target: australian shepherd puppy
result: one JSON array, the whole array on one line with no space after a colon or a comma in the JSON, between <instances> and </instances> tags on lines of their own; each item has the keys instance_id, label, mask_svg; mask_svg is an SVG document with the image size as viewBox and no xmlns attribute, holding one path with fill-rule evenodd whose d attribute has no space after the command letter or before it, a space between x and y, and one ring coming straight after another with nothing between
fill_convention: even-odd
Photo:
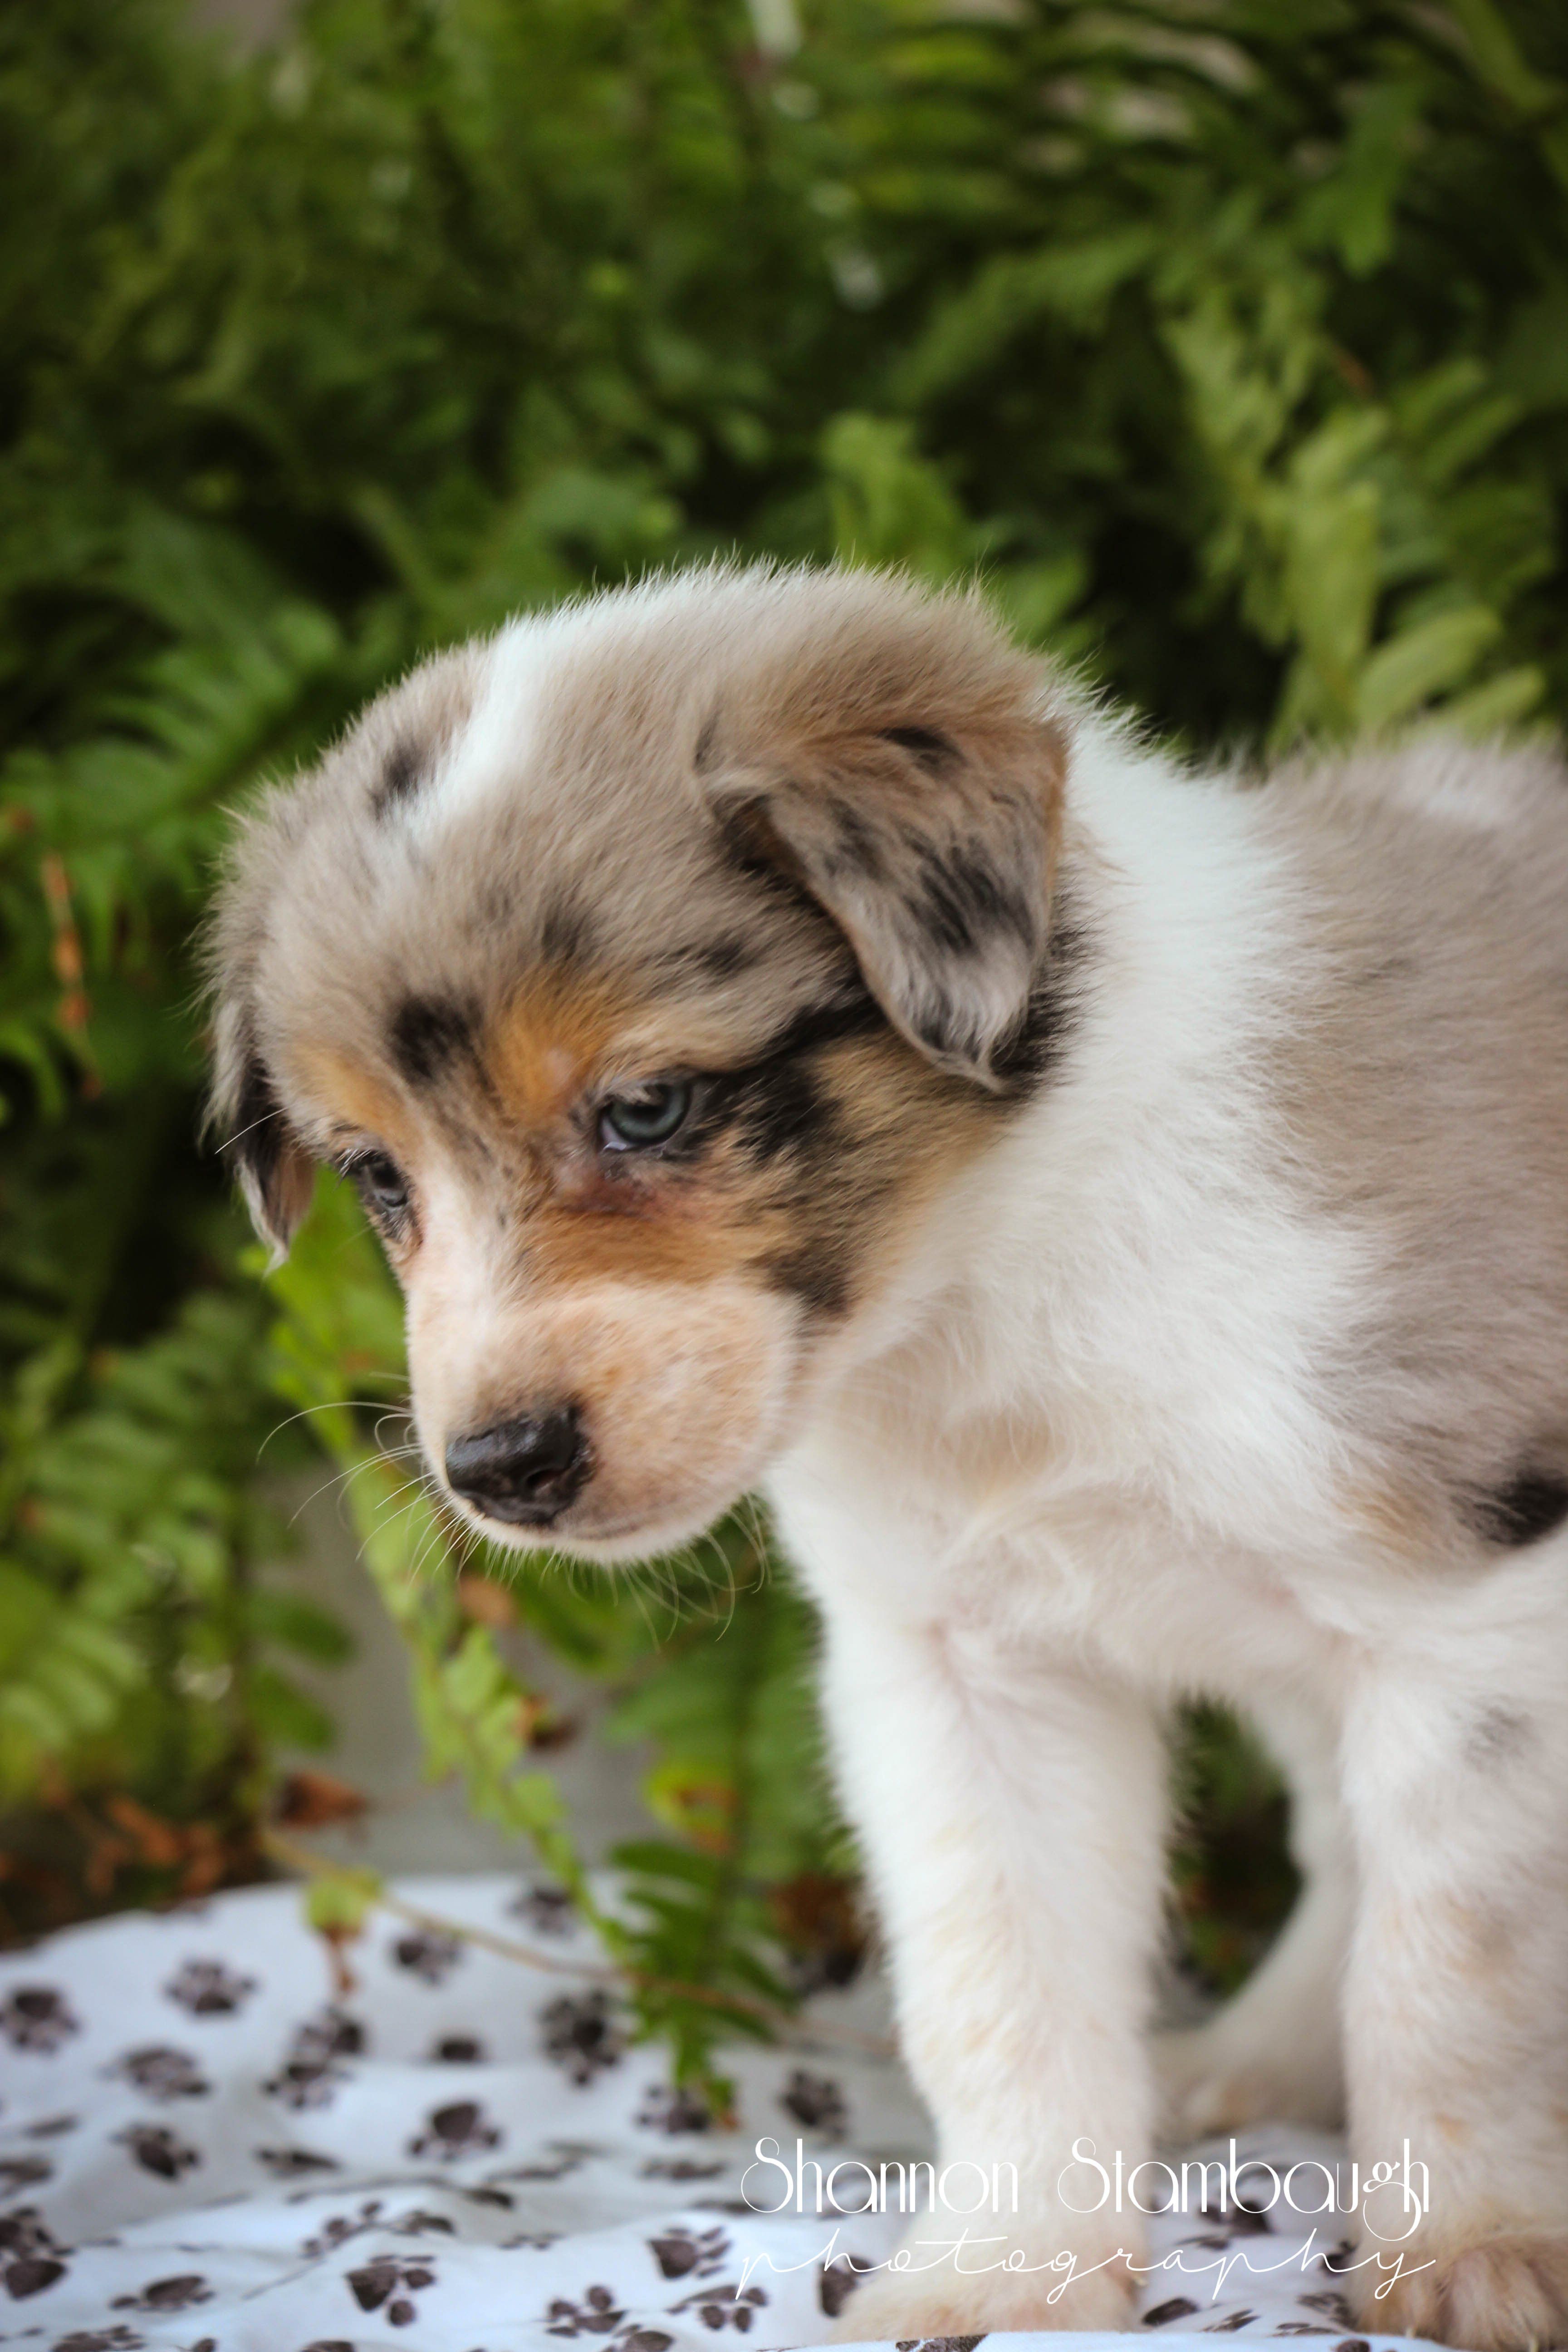
<instances>
[{"instance_id":1,"label":"australian shepherd puppy","mask_svg":"<svg viewBox=\"0 0 1568 2352\"><path fill-rule=\"evenodd\" d=\"M1093 2207L1074 2148L1136 2163L1155 2133L1346 2114L1357 2158L1426 2164L1430 2204L1412 2236L1365 2240L1351 2289L1367 2323L1480 2348L1568 2341L1568 788L1557 754L1441 741L1293 764L1265 779L1185 772L1007 640L980 600L859 572L715 568L591 598L430 662L377 701L313 773L267 799L243 827L216 922L216 1107L258 1223L281 1253L324 1160L355 1180L404 1289L418 1436L455 1512L500 1542L614 1563L679 1543L758 1487L820 1610L836 1769L891 1946L903 2044L949 2159L1017 2165L1021 2210L998 2224L1026 2267L879 2273L846 2315L858 2337L1129 2321L1138 2216ZM1289 1769L1306 1892L1266 1965L1215 2022L1162 2043L1148 2029L1167 1811L1163 1715L1188 1692L1244 1708Z\"/></svg>"}]
</instances>

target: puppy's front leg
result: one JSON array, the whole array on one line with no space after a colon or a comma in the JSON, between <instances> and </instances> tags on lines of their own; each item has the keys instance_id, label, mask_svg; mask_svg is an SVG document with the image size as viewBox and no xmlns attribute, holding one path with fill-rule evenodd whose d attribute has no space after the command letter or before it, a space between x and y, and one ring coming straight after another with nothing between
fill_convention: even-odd
<instances>
[{"instance_id":1,"label":"puppy's front leg","mask_svg":"<svg viewBox=\"0 0 1568 2352\"><path fill-rule=\"evenodd\" d=\"M1362 1896L1346 1989L1345 2032L1353 2151L1364 2183L1374 2164L1419 2165L1408 2198L1397 2181L1367 2200L1353 2294L1363 2325L1489 2352L1568 2343L1568 1622L1554 1591L1534 1622L1511 1612L1505 1589L1490 1621L1466 1623L1462 1644L1436 1632L1429 1648L1384 1659L1353 1702L1347 1736L1346 1794L1360 1852Z\"/></svg>"},{"instance_id":2,"label":"puppy's front leg","mask_svg":"<svg viewBox=\"0 0 1568 2352\"><path fill-rule=\"evenodd\" d=\"M1140 2219L1104 2192L1119 2151L1130 2168L1147 2152L1154 2096L1143 2032L1160 1903L1164 1759L1152 1712L1123 1689L1024 1660L974 1632L893 1626L857 1612L841 1599L829 1606L827 1704L844 1794L859 1830L890 1947L903 2050L937 2126L940 2157L953 2205L979 2197L981 2180L1000 2185L999 2211L921 2213L906 2232L907 2269L878 2273L858 2289L837 2332L854 2337L925 2337L1005 2328L1123 2326L1131 2319L1137 2283L1121 2255L1142 2256ZM1087 2144L1107 2176L1074 2160L1075 2143Z\"/></svg>"}]
</instances>

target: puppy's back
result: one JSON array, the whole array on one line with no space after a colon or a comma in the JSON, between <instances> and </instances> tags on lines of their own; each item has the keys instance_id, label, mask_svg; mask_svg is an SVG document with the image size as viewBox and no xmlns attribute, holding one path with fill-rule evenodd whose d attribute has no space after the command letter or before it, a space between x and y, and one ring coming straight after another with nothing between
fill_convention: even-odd
<instances>
[{"instance_id":1,"label":"puppy's back","mask_svg":"<svg viewBox=\"0 0 1568 2352\"><path fill-rule=\"evenodd\" d=\"M1278 1063L1282 1140L1316 1209L1363 1232L1373 1276L1336 1376L1336 1411L1349 1428L1379 1432L1410 1489L1454 1497L1477 1528L1507 1531L1503 1497L1532 1480L1568 1482L1568 772L1555 749L1479 747L1452 740L1282 771L1259 789L1257 821L1294 881L1303 941L1295 1020Z\"/></svg>"}]
</instances>

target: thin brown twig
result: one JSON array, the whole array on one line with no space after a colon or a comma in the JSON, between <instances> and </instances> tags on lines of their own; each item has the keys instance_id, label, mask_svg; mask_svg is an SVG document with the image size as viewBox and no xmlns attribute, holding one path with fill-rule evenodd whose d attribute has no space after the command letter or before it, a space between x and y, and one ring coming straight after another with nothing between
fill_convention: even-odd
<instances>
[{"instance_id":1,"label":"thin brown twig","mask_svg":"<svg viewBox=\"0 0 1568 2352\"><path fill-rule=\"evenodd\" d=\"M540 1953L521 1942L489 1929L432 1913L404 1900L378 1881L374 1905L425 1933L454 1938L533 1969L668 1999L679 1999L759 2021L785 2042L802 2047L826 2041L879 2058L897 2054L892 2039L868 2033L834 2021L814 2020L806 2026L786 2011L763 2000L608 1964L568 1960ZM262 1850L285 1867L309 1877L335 1874L343 1868L274 1829L263 1828L258 1836Z\"/></svg>"}]
</instances>

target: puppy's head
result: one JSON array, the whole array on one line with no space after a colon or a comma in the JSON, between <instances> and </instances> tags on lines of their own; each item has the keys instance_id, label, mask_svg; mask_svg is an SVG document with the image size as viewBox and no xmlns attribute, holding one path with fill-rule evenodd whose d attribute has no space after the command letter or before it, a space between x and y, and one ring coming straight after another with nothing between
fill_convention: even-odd
<instances>
[{"instance_id":1,"label":"puppy's head","mask_svg":"<svg viewBox=\"0 0 1568 2352\"><path fill-rule=\"evenodd\" d=\"M640 1555L701 1530L798 1434L817 1372L881 1293L919 1208L992 1133L1047 1047L1047 943L1063 754L1036 665L1007 645L973 598L934 598L878 574L714 571L591 600L431 663L381 699L310 777L274 796L243 830L213 933L218 992L215 1108L259 1229L281 1253L307 1202L315 1160L354 1177L405 1292L416 1417L424 1448L463 1513L504 1542L549 1543L603 1559Z\"/></svg>"}]
</instances>

